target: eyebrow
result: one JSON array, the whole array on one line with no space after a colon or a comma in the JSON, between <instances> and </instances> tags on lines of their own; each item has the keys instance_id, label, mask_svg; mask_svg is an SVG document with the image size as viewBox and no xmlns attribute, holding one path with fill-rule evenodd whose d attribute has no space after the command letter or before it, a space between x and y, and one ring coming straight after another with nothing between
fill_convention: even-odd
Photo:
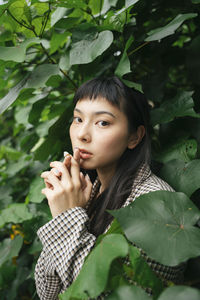
<instances>
[{"instance_id":1,"label":"eyebrow","mask_svg":"<svg viewBox=\"0 0 200 300\"><path fill-rule=\"evenodd\" d=\"M106 111L98 111L94 112L94 115L108 114L109 115L113 117L113 118L117 118L110 112ZM73 110L76 111L82 114L84 113L80 110L76 108Z\"/></svg>"}]
</instances>

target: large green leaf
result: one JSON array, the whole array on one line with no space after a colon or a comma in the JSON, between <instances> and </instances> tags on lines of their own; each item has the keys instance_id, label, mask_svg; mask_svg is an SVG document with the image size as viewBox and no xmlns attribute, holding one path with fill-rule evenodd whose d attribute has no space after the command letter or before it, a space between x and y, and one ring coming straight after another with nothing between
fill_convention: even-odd
<instances>
[{"instance_id":1,"label":"large green leaf","mask_svg":"<svg viewBox=\"0 0 200 300\"><path fill-rule=\"evenodd\" d=\"M131 264L130 270L130 274L133 276L129 275L130 278L140 286L144 288L151 288L152 291L154 296L157 297L163 289L164 288L161 279L158 278L150 267L147 263L143 257L142 259L139 249L130 245L129 248L129 253Z\"/></svg>"},{"instance_id":2,"label":"large green leaf","mask_svg":"<svg viewBox=\"0 0 200 300\"><path fill-rule=\"evenodd\" d=\"M166 289L165 290L160 296L158 300L199 300L200 298L200 291L197 289L191 287L183 286L179 285L181 286L173 286Z\"/></svg>"},{"instance_id":3,"label":"large green leaf","mask_svg":"<svg viewBox=\"0 0 200 300\"><path fill-rule=\"evenodd\" d=\"M33 216L32 215L28 210L27 205L22 203L14 203L10 205L9 204L8 208L3 209L0 213L0 227L2 227L7 223L16 223L14 224L20 223L26 220L30 220Z\"/></svg>"},{"instance_id":4,"label":"large green leaf","mask_svg":"<svg viewBox=\"0 0 200 300\"><path fill-rule=\"evenodd\" d=\"M111 31L102 31L104 32L100 32L97 38L91 41L92 40L83 40L72 45L72 48L70 52L70 64L73 65L80 64L84 64L92 62L95 58L102 54L107 48L109 48L113 40L113 35Z\"/></svg>"},{"instance_id":5,"label":"large green leaf","mask_svg":"<svg viewBox=\"0 0 200 300\"><path fill-rule=\"evenodd\" d=\"M23 243L23 239L22 236L18 235L12 241L10 238L6 239L3 240L0 245L0 266L5 263L5 262L18 255L19 252L21 248Z\"/></svg>"},{"instance_id":6,"label":"large green leaf","mask_svg":"<svg viewBox=\"0 0 200 300\"><path fill-rule=\"evenodd\" d=\"M172 21L165 26L152 30L146 34L148 34L148 37L144 40L146 41L150 41L161 40L161 39L173 34L182 24L185 20L191 19L197 17L197 14L195 13L190 13L186 14L180 14L175 17Z\"/></svg>"},{"instance_id":7,"label":"large green leaf","mask_svg":"<svg viewBox=\"0 0 200 300\"><path fill-rule=\"evenodd\" d=\"M125 49L118 65L115 71L115 75L119 77L121 77L126 74L131 72L130 66L130 62L127 54L127 51L131 45L134 40L135 39L131 36L127 42L125 46Z\"/></svg>"},{"instance_id":8,"label":"large green leaf","mask_svg":"<svg viewBox=\"0 0 200 300\"><path fill-rule=\"evenodd\" d=\"M127 8L133 5L139 1L140 0L126 0L125 3L125 7Z\"/></svg>"},{"instance_id":9,"label":"large green leaf","mask_svg":"<svg viewBox=\"0 0 200 300\"><path fill-rule=\"evenodd\" d=\"M60 295L60 299L64 300L76 298L77 299L87 299L88 296L93 298L98 296L105 289L108 277L110 266L113 260L119 257L125 257L128 253L128 244L126 240L122 235L118 234L110 234L103 238L99 245L92 251L86 260L77 279L68 289L63 295Z\"/></svg>"},{"instance_id":10,"label":"large green leaf","mask_svg":"<svg viewBox=\"0 0 200 300\"><path fill-rule=\"evenodd\" d=\"M194 111L193 106L194 108L194 102L192 98L193 92L182 91L177 94L174 98L164 102L160 105L160 107L155 109L151 111L151 120L153 125L165 123L172 121L175 117L180 117L189 116L193 117L200 118L200 114L198 114Z\"/></svg>"},{"instance_id":11,"label":"large green leaf","mask_svg":"<svg viewBox=\"0 0 200 300\"><path fill-rule=\"evenodd\" d=\"M151 300L151 299L144 290L137 286L121 286L115 290L112 294L107 297L106 296L106 300L131 300L129 299L136 300ZM167 299L170 300L172 299Z\"/></svg>"},{"instance_id":12,"label":"large green leaf","mask_svg":"<svg viewBox=\"0 0 200 300\"><path fill-rule=\"evenodd\" d=\"M35 178L32 182L30 186L30 190L28 196L29 201L31 202L38 203L42 202L45 197L44 196L41 192L41 191L44 187L44 183L42 179L41 179L40 176L39 176Z\"/></svg>"},{"instance_id":13,"label":"large green leaf","mask_svg":"<svg viewBox=\"0 0 200 300\"><path fill-rule=\"evenodd\" d=\"M154 155L154 159L160 162L165 163L171 160L177 159L181 160L185 162L188 162L196 157L197 149L197 144L196 140L192 139L190 140L181 140L171 145L167 145L164 150L160 151Z\"/></svg>"},{"instance_id":14,"label":"large green leaf","mask_svg":"<svg viewBox=\"0 0 200 300\"><path fill-rule=\"evenodd\" d=\"M26 49L34 44L38 44L40 43L40 39L38 38L32 38L26 40L17 46L15 47L6 47L0 46L0 59L5 61L9 61L22 62L25 60L26 56Z\"/></svg>"},{"instance_id":15,"label":"large green leaf","mask_svg":"<svg viewBox=\"0 0 200 300\"><path fill-rule=\"evenodd\" d=\"M0 113L3 113L17 98L21 90L25 89L26 88L38 88L45 87L45 84L47 81L51 76L59 74L59 68L57 65L49 64L44 64L35 68L35 70L28 75L18 83L15 87L11 88L8 94L0 100Z\"/></svg>"},{"instance_id":16,"label":"large green leaf","mask_svg":"<svg viewBox=\"0 0 200 300\"><path fill-rule=\"evenodd\" d=\"M200 212L198 209L185 194L166 191L156 191L142 195L138 198L129 206L116 211L110 211L120 224L128 239L146 252L148 256L162 264L172 266L178 265L180 263L185 261L190 258L200 255L200 230L194 226L200 218Z\"/></svg>"},{"instance_id":17,"label":"large green leaf","mask_svg":"<svg viewBox=\"0 0 200 300\"><path fill-rule=\"evenodd\" d=\"M163 179L164 179L177 191L183 192L190 197L196 190L200 188L200 160L195 159L187 163L184 162L179 160L173 160L165 164L161 171L161 175Z\"/></svg>"}]
</instances>

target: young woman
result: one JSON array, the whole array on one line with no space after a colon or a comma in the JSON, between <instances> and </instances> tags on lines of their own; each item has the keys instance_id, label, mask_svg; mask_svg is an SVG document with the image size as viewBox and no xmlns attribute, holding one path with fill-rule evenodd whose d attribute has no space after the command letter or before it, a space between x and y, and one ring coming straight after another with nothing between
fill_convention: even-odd
<instances>
[{"instance_id":1,"label":"young woman","mask_svg":"<svg viewBox=\"0 0 200 300\"><path fill-rule=\"evenodd\" d=\"M92 249L99 234L105 232L112 221L112 216L107 213L106 209L116 209L129 204L142 194L157 190L173 190L170 186L152 173L149 167L150 157L149 124L149 112L147 102L143 94L125 86L117 77L106 79L97 78L84 83L78 90L74 98L74 117L70 129L70 135L73 151L73 156L67 155L64 162L55 161L50 163L51 171L43 172L41 176L44 180L47 187L41 191L47 197L53 219L38 230L38 235L43 245L43 249L36 266L35 275L37 290L40 299L45 300L57 299L58 294L64 292L72 283L79 273L86 257ZM179 281L182 267L171 267L160 265L143 254L152 269L164 280ZM90 172L90 170L96 170L96 179L92 185L88 175L84 176L80 169Z\"/></svg>"}]
</instances>

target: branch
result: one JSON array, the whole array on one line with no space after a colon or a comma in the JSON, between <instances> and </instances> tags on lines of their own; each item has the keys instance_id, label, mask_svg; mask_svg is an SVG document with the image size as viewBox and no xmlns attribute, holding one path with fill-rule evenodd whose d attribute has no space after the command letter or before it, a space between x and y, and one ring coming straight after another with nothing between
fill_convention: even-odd
<instances>
[{"instance_id":1,"label":"branch","mask_svg":"<svg viewBox=\"0 0 200 300\"><path fill-rule=\"evenodd\" d=\"M139 46L135 49L128 53L128 56L132 55L134 53L151 42L148 41Z\"/></svg>"},{"instance_id":2,"label":"branch","mask_svg":"<svg viewBox=\"0 0 200 300\"><path fill-rule=\"evenodd\" d=\"M46 16L43 28L41 28L41 32L40 37L42 37L44 33L45 29L47 25L48 20L50 15L51 9L50 3L49 2L49 7L47 16Z\"/></svg>"},{"instance_id":3,"label":"branch","mask_svg":"<svg viewBox=\"0 0 200 300\"><path fill-rule=\"evenodd\" d=\"M73 81L65 71L60 68L59 69L62 73L72 84L76 89L78 88L77 84Z\"/></svg>"},{"instance_id":4,"label":"branch","mask_svg":"<svg viewBox=\"0 0 200 300\"><path fill-rule=\"evenodd\" d=\"M32 27L34 26L30 27L25 24L21 22L17 19L16 20L15 15L14 17L8 9L6 9L6 10L13 20L19 24L20 26L24 27L29 30L33 31L33 33L34 33L36 37L38 37L37 33L35 31L34 27Z\"/></svg>"},{"instance_id":5,"label":"branch","mask_svg":"<svg viewBox=\"0 0 200 300\"><path fill-rule=\"evenodd\" d=\"M87 9L89 10L86 10L82 8L80 9L84 12L85 12L90 15L97 25L99 25L98 21L96 19L93 15L89 8Z\"/></svg>"}]
</instances>

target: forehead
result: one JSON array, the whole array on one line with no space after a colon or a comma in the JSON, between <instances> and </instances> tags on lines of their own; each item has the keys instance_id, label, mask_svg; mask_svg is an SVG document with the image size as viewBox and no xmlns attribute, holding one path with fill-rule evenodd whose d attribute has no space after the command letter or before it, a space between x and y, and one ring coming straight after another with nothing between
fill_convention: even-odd
<instances>
[{"instance_id":1,"label":"forehead","mask_svg":"<svg viewBox=\"0 0 200 300\"><path fill-rule=\"evenodd\" d=\"M121 108L111 103L106 99L101 97L98 97L94 99L85 98L80 100L76 103L75 109L82 110L80 111L86 114L87 114L99 111L106 111L110 112L116 116L117 117L126 117L124 113L121 109Z\"/></svg>"}]
</instances>

